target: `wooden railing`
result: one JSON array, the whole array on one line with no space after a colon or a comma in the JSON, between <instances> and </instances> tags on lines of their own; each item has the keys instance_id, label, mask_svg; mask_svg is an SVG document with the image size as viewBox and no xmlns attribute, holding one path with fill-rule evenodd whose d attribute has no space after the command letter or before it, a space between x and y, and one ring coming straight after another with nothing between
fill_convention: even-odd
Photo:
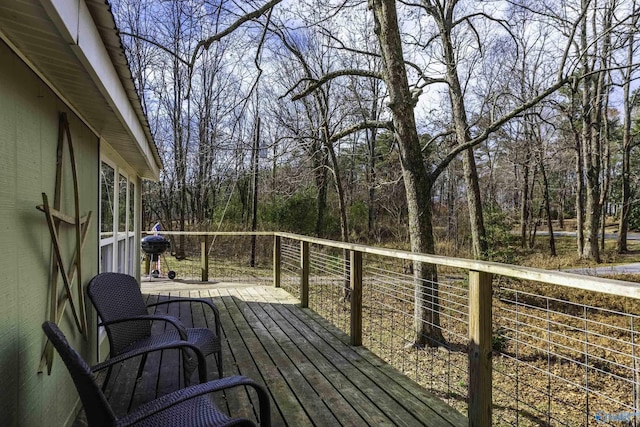
<instances>
[{"instance_id":1,"label":"wooden railing","mask_svg":"<svg viewBox=\"0 0 640 427\"><path fill-rule=\"evenodd\" d=\"M561 310L565 296L544 295L542 291L528 295L546 301L539 306L523 300L528 283L547 284L573 291L628 298L632 301L640 299L640 285L635 283L505 264L417 253L328 240L288 233L217 233L202 232L188 234L202 239L202 281L208 280L208 236L243 236L258 235L266 238L273 237L272 268L273 285L280 288L284 276L294 275L294 282L299 282L299 298L303 307L310 307L310 291L315 285L311 282L329 274L325 272L312 273L311 253L337 249L349 254L348 259L341 260L348 266L348 332L352 344L356 346L363 344L363 290L371 287L370 280L365 277L365 256L433 264L443 268L467 271L466 280L459 280L457 285L467 297L468 364L467 409L470 426L492 426L493 393L495 389L492 356L498 355L523 369L529 369L529 359L536 357L549 359L547 367L534 366L531 370L549 378L546 392L541 394L548 402L549 413L540 415L533 409L522 409L526 404L517 386L515 399L520 399L513 412L514 421L506 420L506 424L527 425L524 419L533 419L531 426L546 418L550 423L562 416L551 413L555 403L554 382L578 383L579 395L591 400L591 407L576 408L577 415L582 410L587 424L601 420L600 415L625 412L633 414L640 410L639 370L640 346L636 352L636 338L640 342L640 335L635 329L640 323L633 310L612 310L608 307L576 302L567 297L566 305L573 309L568 315ZM629 399L611 397L590 385L589 376L618 380L635 395ZM606 335L604 331L610 325L599 317L595 321L590 315L604 313L624 322L630 321L630 327L616 326L619 336L618 343L591 343L591 337ZM585 370L586 386L575 379L564 378L551 365L554 361ZM283 271L283 253L284 240L290 249L299 246L299 268ZM566 330L584 335L584 339L571 346L555 339ZM501 330L508 345L512 345L515 350L495 349L496 329ZM617 351L615 366L605 369L600 366L606 362L606 356L599 355L601 348L604 355L609 351ZM497 277L517 283L505 286L494 283ZM521 354L527 346L535 348L535 354L525 357ZM544 322L544 316L536 314L541 309L546 313L546 326L536 327L536 322ZM500 304L500 313L494 312L494 304ZM556 320L553 316L574 319L565 321ZM528 330L529 322L535 328L535 333ZM534 343L525 341L522 336L529 336ZM508 294L507 298L496 296L500 292ZM497 322L504 319L504 325L498 327ZM594 409L594 402L604 402ZM608 370L617 373L609 377ZM546 345L537 344L542 339ZM582 321L582 326L573 326Z\"/></svg>"}]
</instances>

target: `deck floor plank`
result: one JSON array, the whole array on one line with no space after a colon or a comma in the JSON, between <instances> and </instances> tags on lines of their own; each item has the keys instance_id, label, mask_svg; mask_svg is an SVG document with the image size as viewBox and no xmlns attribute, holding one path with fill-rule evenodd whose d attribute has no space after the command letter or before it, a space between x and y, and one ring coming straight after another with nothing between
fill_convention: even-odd
<instances>
[{"instance_id":1,"label":"deck floor plank","mask_svg":"<svg viewBox=\"0 0 640 427\"><path fill-rule=\"evenodd\" d=\"M384 385L384 393L400 404L407 410L413 414L417 414L422 422L427 422L431 426L450 426L453 421L453 425L467 425L467 419L460 413L429 393L409 378L401 374L369 351L363 347L353 347L345 344L349 341L348 336L328 323L325 319L308 309L302 310L289 304L272 304L276 309L282 311L286 310L292 317L291 321L298 325L302 325L320 336L321 341L328 344L342 356L347 358L370 379L376 384Z\"/></svg>"},{"instance_id":2,"label":"deck floor plank","mask_svg":"<svg viewBox=\"0 0 640 427\"><path fill-rule=\"evenodd\" d=\"M107 398L115 408L122 408L115 414L120 415L125 414L129 409L131 401L135 388L135 379L127 374L133 369L137 369L137 364L140 358L135 358L134 360L113 366L109 381L104 391ZM98 373L98 380L101 385L105 381L107 370L104 370ZM124 373L120 374L122 370Z\"/></svg>"},{"instance_id":3,"label":"deck floor plank","mask_svg":"<svg viewBox=\"0 0 640 427\"><path fill-rule=\"evenodd\" d=\"M225 375L244 375L253 379L261 385L265 385L260 372L241 334L233 320L228 314L227 304L235 305L230 296L218 294L218 297L213 299L220 310L222 328L223 330L223 362ZM243 389L235 389L224 394L225 404L231 414L242 414L244 416L255 420L257 416L255 407L257 407L256 399L254 396ZM281 414L274 412L272 415L274 422L283 423ZM243 366L242 372L238 367Z\"/></svg>"},{"instance_id":4,"label":"deck floor plank","mask_svg":"<svg viewBox=\"0 0 640 427\"><path fill-rule=\"evenodd\" d=\"M214 329L215 325L210 318L209 308L201 304L193 304L192 309L193 325L197 327L206 327ZM228 413L231 412L228 402L234 402L234 399L228 399L226 393L215 393L216 404L224 411ZM207 365L208 369L208 380L219 378L219 374L215 365L214 361L209 358ZM189 292L189 297L194 298L212 299L215 295L210 294L208 291L199 291L195 290ZM237 375L239 371L233 369L234 365L223 359L223 375ZM230 349L228 346L228 341L224 335L225 328L221 328L222 338L221 342L222 346L222 350L224 354L230 354ZM239 413L251 413L252 409L249 404L248 407L240 408L232 408Z\"/></svg>"},{"instance_id":5,"label":"deck floor plank","mask_svg":"<svg viewBox=\"0 0 640 427\"><path fill-rule=\"evenodd\" d=\"M160 365L161 354L159 352L148 355L148 364L146 362L142 377L138 382L136 375L142 357L136 357L125 362L114 366L105 394L115 409L116 414L120 416L134 409L149 399L149 396L154 396L157 388L157 380L159 373L158 369ZM147 304L158 300L158 295L145 295ZM101 379L104 380L104 374Z\"/></svg>"},{"instance_id":6,"label":"deck floor plank","mask_svg":"<svg viewBox=\"0 0 640 427\"><path fill-rule=\"evenodd\" d=\"M179 388L184 382L184 378L182 368L182 359L180 350L171 350L161 352L161 373L157 378L157 388L155 398L169 393ZM176 303L158 306L156 312L180 318L188 325L192 325L192 320L188 313L181 309L182 304ZM154 327L158 328L167 332L175 329L169 322L154 322ZM172 292L167 296L161 296L159 300L161 301L169 298L178 296L177 292ZM181 310L183 315L181 318Z\"/></svg>"},{"instance_id":7,"label":"deck floor plank","mask_svg":"<svg viewBox=\"0 0 640 427\"><path fill-rule=\"evenodd\" d=\"M219 309L221 318L224 375L245 375L268 388L271 399L273 426L382 426L386 425L444 427L465 426L469 423L464 416L388 365L363 347L351 347L345 334L308 309L300 309L298 300L283 290L260 285L217 286L213 284L194 284L191 289L167 292L165 283L162 290L154 290L153 286L142 286L149 301L170 296L210 298ZM179 351L166 351L161 355L150 356L141 381L136 382L137 363L125 364L114 372L107 394L117 413L122 414L149 399L171 391L182 384ZM242 416L257 420L257 397L243 388L230 392L216 394L216 400L221 408L234 416ZM201 304L170 304L169 314L180 315L186 326L213 327L213 315ZM214 357L208 356L208 379L218 378ZM159 356L163 367L159 372L150 368L159 364Z\"/></svg>"}]
</instances>

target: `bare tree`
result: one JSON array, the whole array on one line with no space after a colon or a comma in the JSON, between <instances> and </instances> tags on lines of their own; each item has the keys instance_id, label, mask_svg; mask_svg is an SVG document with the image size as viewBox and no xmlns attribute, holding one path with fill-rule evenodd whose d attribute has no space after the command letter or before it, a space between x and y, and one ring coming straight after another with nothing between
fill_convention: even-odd
<instances>
[{"instance_id":1,"label":"bare tree","mask_svg":"<svg viewBox=\"0 0 640 427\"><path fill-rule=\"evenodd\" d=\"M581 256L600 262L600 254L598 242L598 234L602 213L601 196L602 188L601 177L603 148L602 134L606 118L605 99L608 91L607 74L612 50L611 43L612 20L616 5L616 0L606 0L602 8L601 22L598 15L599 8L592 7L590 0L581 0L580 9L578 48L580 70L582 77L577 88L580 94L581 110L580 154L585 176L585 220L586 236Z\"/></svg>"},{"instance_id":2,"label":"bare tree","mask_svg":"<svg viewBox=\"0 0 640 427\"><path fill-rule=\"evenodd\" d=\"M439 194L456 192L454 162L462 162L468 200L474 257L482 257L488 251L484 227L479 169L496 165L503 152L520 150L514 169L519 176L521 201L511 200L521 209L523 240L529 223L533 224L533 202L536 195L552 232L551 173L547 127L551 125L542 101L566 85L564 109L568 119L559 129L573 142L578 153L576 211L580 222L583 211L587 217L588 240L583 245L579 226L579 251L592 257L606 186L602 186L603 166L598 161L606 152L601 138L606 129L606 97L616 44L615 29L620 28L616 0L573 0L569 2L508 2L510 9L527 11L527 18L515 25L494 2L467 2L460 0L420 0L414 3L391 0L368 0L377 48L360 40L349 41L342 17L364 11L362 2L347 1L338 5L313 4L318 11L303 18L283 14L280 20L262 19L279 1L249 2L250 11L237 9L225 17L210 3L206 19L220 19L209 36L193 36L198 30L179 32L157 40L148 34L136 36L161 52L167 68L156 78L170 89L169 93L156 92L156 103L167 113L157 135L167 142L165 188L174 192L166 215L182 212L190 205L202 221L212 211L203 204L214 190L206 182L214 173L213 158L224 156L236 171L216 181L230 183L228 177L246 174L250 122L250 94L254 87L254 76L242 63L228 75L242 75L231 85L237 94L230 103L214 79L225 70L218 59L225 54L220 42L246 24L260 29L260 37L275 35L270 59L279 73L273 87L287 86L283 98L261 97L260 103L269 101L273 123L264 120L265 128L280 126L278 137L273 139L273 182L276 175L276 157L288 164L279 170L297 173L310 163L312 172L299 179L317 188L317 234L321 234L327 199L328 172L333 174L339 208L342 239L349 240L348 198L343 180L354 183L356 144L366 145L369 157L366 168L369 206L369 230L373 229L378 137L381 128L392 132L404 184L411 249L416 252L435 253L432 197L436 183L445 171L449 172L448 189L441 188ZM435 266L415 264L415 346L436 345L444 340L439 328L438 276ZM248 212L248 180L226 185L241 192L242 212ZM486 192L494 203L499 199L495 171L490 170ZM523 37L544 27L551 35L530 40ZM225 103L227 115L233 123L225 124L216 114ZM478 72L490 71L491 77L506 73L513 79L482 78ZM492 47L510 52L513 62L490 51ZM182 43L172 44L170 37L181 36ZM246 33L247 41L255 43L255 34ZM454 197L449 197L448 207L452 209ZM522 143L505 149L514 140ZM182 202L185 194L192 204Z\"/></svg>"},{"instance_id":3,"label":"bare tree","mask_svg":"<svg viewBox=\"0 0 640 427\"><path fill-rule=\"evenodd\" d=\"M633 111L638 102L637 98L638 92L631 92L631 84L636 74L636 67L629 66L621 70L621 74L623 86L623 130L621 151L622 155L621 186L621 207L617 248L618 252L621 253L628 251L627 240L629 225L629 219L631 208L632 193L631 182L631 152L634 147L638 145L638 140L632 133L632 125ZM625 60L628 65L633 64L637 49L635 37L637 30L640 14L634 14L627 26L628 28L626 39L626 51ZM631 5L632 10L636 10L638 3L634 0Z\"/></svg>"},{"instance_id":4,"label":"bare tree","mask_svg":"<svg viewBox=\"0 0 640 427\"><path fill-rule=\"evenodd\" d=\"M281 1L253 2L245 8L221 4L214 7L205 0L186 2L174 0L159 2L144 0L114 0L114 9L127 45L128 58L136 73L136 82L144 100L147 95L153 100L145 103L153 131L165 164L160 183L154 188L157 196L151 199L152 209L160 216L166 228L184 230L187 226L208 221L213 214L217 191L224 180L235 179L228 175L232 168L229 157L244 161L244 156L228 156L236 150L232 147L223 147L235 135L240 135L248 97L241 91L251 91L253 87L244 80L250 72L235 54L229 55L227 49L232 39L236 51L240 50L237 40L251 42L250 37L240 34L242 27L268 13ZM182 238L174 247L179 258L184 254ZM232 32L239 36L234 39L228 37Z\"/></svg>"},{"instance_id":5,"label":"bare tree","mask_svg":"<svg viewBox=\"0 0 640 427\"><path fill-rule=\"evenodd\" d=\"M421 84L414 91L410 89L395 0L373 0L368 4L374 15L375 31L378 38L383 66L382 76L386 84L389 96L388 106L393 118L393 129L399 150L409 214L409 231L412 250L416 252L435 253L435 243L432 225L431 193L436 179L459 154L483 142L506 122L532 107L564 85L570 79L560 71L557 81L490 122L478 135L462 142L458 141L427 173L425 166L422 147L417 133L414 110L421 88L438 83L449 83L442 77L431 78L420 73ZM438 345L442 340L439 322L437 272L435 266L418 264L413 268L416 280L415 301L415 346ZM294 99L300 99L310 94L331 79L347 73L373 77L372 73L365 73L346 70L342 73L327 74L311 81ZM429 141L427 145L455 131L453 128L437 135ZM363 128L354 126L337 135L337 137ZM457 2L452 2L450 12Z\"/></svg>"}]
</instances>

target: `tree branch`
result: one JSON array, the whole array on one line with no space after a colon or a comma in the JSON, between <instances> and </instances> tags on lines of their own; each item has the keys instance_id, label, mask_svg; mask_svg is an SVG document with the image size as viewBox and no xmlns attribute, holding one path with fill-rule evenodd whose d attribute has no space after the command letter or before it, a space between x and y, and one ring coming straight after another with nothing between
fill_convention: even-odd
<instances>
[{"instance_id":1,"label":"tree branch","mask_svg":"<svg viewBox=\"0 0 640 427\"><path fill-rule=\"evenodd\" d=\"M318 79L304 78L294 85L284 96L285 96L291 92L301 83L305 81L309 82L306 88L301 92L293 96L291 100L295 101L301 99L312 93L326 83L338 77L345 76L356 76L376 78L382 80L383 78L382 74L374 71L357 69L345 69L343 70L339 70L325 74Z\"/></svg>"},{"instance_id":2,"label":"tree branch","mask_svg":"<svg viewBox=\"0 0 640 427\"><path fill-rule=\"evenodd\" d=\"M355 132L366 129L387 129L392 131L393 127L392 122L388 121L366 121L366 120L333 134L330 139L330 142L334 142L338 140Z\"/></svg>"},{"instance_id":3,"label":"tree branch","mask_svg":"<svg viewBox=\"0 0 640 427\"><path fill-rule=\"evenodd\" d=\"M477 136L462 144L456 146L448 153L431 173L432 179L436 179L444 170L448 165L458 154L483 142L494 132L507 122L518 115L542 101L542 100L555 92L571 80L571 76L559 80L554 84L546 89L537 96L521 104L489 125Z\"/></svg>"},{"instance_id":4,"label":"tree branch","mask_svg":"<svg viewBox=\"0 0 640 427\"><path fill-rule=\"evenodd\" d=\"M271 0L260 8L254 11L244 15L239 18L225 29L206 39L199 41L194 49L193 53L189 62L190 69L194 66L198 53L202 49L207 50L211 45L213 43L220 40L234 31L246 22L254 19L271 9L283 0Z\"/></svg>"},{"instance_id":5,"label":"tree branch","mask_svg":"<svg viewBox=\"0 0 640 427\"><path fill-rule=\"evenodd\" d=\"M119 31L119 34L122 35L128 36L139 39L152 45L164 51L185 65L190 66L190 63L182 58L176 53L169 49L163 45L145 36L142 36L138 34L135 34L123 31Z\"/></svg>"},{"instance_id":6,"label":"tree branch","mask_svg":"<svg viewBox=\"0 0 640 427\"><path fill-rule=\"evenodd\" d=\"M431 138L427 142L422 148L421 150L423 153L428 149L430 145L436 141L438 139L452 134L455 133L455 130L451 129L443 131L437 134Z\"/></svg>"},{"instance_id":7,"label":"tree branch","mask_svg":"<svg viewBox=\"0 0 640 427\"><path fill-rule=\"evenodd\" d=\"M421 85L416 84L416 87L422 88L428 85L436 83L447 83L446 79L442 77L438 78L432 78L425 75L420 67L416 64L412 62L405 59L405 64L415 70L418 75L425 83ZM338 43L339 45L336 49L359 54L380 58L382 57L379 53L366 51L346 46L342 41L330 33L323 30L323 33Z\"/></svg>"}]
</instances>

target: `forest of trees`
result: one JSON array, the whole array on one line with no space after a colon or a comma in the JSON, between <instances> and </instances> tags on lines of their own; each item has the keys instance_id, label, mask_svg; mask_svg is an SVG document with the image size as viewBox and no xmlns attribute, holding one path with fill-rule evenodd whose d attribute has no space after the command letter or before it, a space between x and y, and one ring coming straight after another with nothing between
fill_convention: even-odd
<instances>
[{"instance_id":1,"label":"forest of trees","mask_svg":"<svg viewBox=\"0 0 640 427\"><path fill-rule=\"evenodd\" d=\"M626 232L640 226L638 130L638 20L640 10L636 0L507 0L485 1L425 0L405 1L385 0L297 1L275 0L111 0L133 75L165 168L159 183L145 183L145 226L158 220L172 230L264 229L290 231L352 241L409 243L413 251L436 253L436 242L447 242L455 251L463 248L477 258L491 258L495 250L495 227L519 230L517 237L524 248L532 245L535 231L563 225L566 218L577 220L577 252L584 258L600 260L605 216L615 217L619 225L618 251L627 251ZM427 266L416 266L416 277L432 280L437 274ZM554 239L550 239L549 253L554 254Z\"/></svg>"}]
</instances>

